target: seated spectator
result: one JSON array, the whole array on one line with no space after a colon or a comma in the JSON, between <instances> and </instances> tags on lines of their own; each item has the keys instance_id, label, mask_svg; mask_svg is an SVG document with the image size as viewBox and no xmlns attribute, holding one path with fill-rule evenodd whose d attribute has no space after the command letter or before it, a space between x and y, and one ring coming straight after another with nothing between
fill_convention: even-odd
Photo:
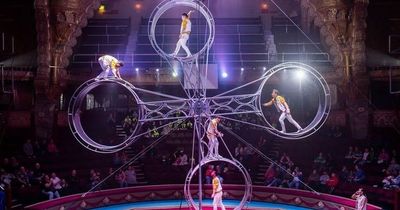
<instances>
[{"instance_id":1,"label":"seated spectator","mask_svg":"<svg viewBox=\"0 0 400 210\"><path fill-rule=\"evenodd\" d=\"M35 163L35 167L32 171L32 179L33 183L40 183L44 176L44 173L41 167L40 163Z\"/></svg>"},{"instance_id":2,"label":"seated spectator","mask_svg":"<svg viewBox=\"0 0 400 210\"><path fill-rule=\"evenodd\" d=\"M33 144L33 148L35 156L38 157L42 157L45 153L45 151L42 146L37 139Z\"/></svg>"},{"instance_id":3,"label":"seated spectator","mask_svg":"<svg viewBox=\"0 0 400 210\"><path fill-rule=\"evenodd\" d=\"M265 181L265 185L267 186L273 182L276 177L277 173L277 171L275 169L275 165L273 164L272 163L266 171L264 175Z\"/></svg>"},{"instance_id":4,"label":"seated spectator","mask_svg":"<svg viewBox=\"0 0 400 210\"><path fill-rule=\"evenodd\" d=\"M290 158L286 153L283 153L283 154L280 159L280 164L288 168L289 167L293 166L293 163Z\"/></svg>"},{"instance_id":5,"label":"seated spectator","mask_svg":"<svg viewBox=\"0 0 400 210\"><path fill-rule=\"evenodd\" d=\"M287 168L286 174L285 172L282 176L281 182L279 186L280 187L289 187L289 183L293 180L292 174L292 170L289 168L288 170Z\"/></svg>"},{"instance_id":6,"label":"seated spectator","mask_svg":"<svg viewBox=\"0 0 400 210\"><path fill-rule=\"evenodd\" d=\"M316 169L313 169L312 173L309 176L307 180L308 184L313 188L317 188L320 182L320 175Z\"/></svg>"},{"instance_id":7,"label":"seated spectator","mask_svg":"<svg viewBox=\"0 0 400 210\"><path fill-rule=\"evenodd\" d=\"M53 189L59 192L60 193L63 188L63 184L61 179L56 175L57 174L53 172L51 175L50 181L51 181Z\"/></svg>"},{"instance_id":8,"label":"seated spectator","mask_svg":"<svg viewBox=\"0 0 400 210\"><path fill-rule=\"evenodd\" d=\"M293 177L292 181L289 184L289 188L292 188L299 189L301 183L302 175L303 175L301 171L297 169L296 171L296 169L292 172Z\"/></svg>"},{"instance_id":9,"label":"seated spectator","mask_svg":"<svg viewBox=\"0 0 400 210\"><path fill-rule=\"evenodd\" d=\"M388 162L389 160L389 155L386 151L385 149L382 149L378 156L378 158L377 163L380 164L384 164Z\"/></svg>"},{"instance_id":10,"label":"seated spectator","mask_svg":"<svg viewBox=\"0 0 400 210\"><path fill-rule=\"evenodd\" d=\"M181 158L181 154L179 153L174 155L175 157L175 159L173 163L172 164L172 165L177 166L181 165L182 159Z\"/></svg>"},{"instance_id":11,"label":"seated spectator","mask_svg":"<svg viewBox=\"0 0 400 210\"><path fill-rule=\"evenodd\" d=\"M95 187L99 189L101 187L96 185L100 184L99 183L100 181L100 173L95 171L96 170L92 169L90 171L90 175L89 179L90 183L90 188L95 188Z\"/></svg>"},{"instance_id":12,"label":"seated spectator","mask_svg":"<svg viewBox=\"0 0 400 210\"><path fill-rule=\"evenodd\" d=\"M372 147L370 147L369 152L369 157L371 162L375 161L376 160L376 156L375 149Z\"/></svg>"},{"instance_id":13,"label":"seated spectator","mask_svg":"<svg viewBox=\"0 0 400 210\"><path fill-rule=\"evenodd\" d=\"M47 152L51 155L57 155L59 151L53 139L50 139L49 143L47 145Z\"/></svg>"},{"instance_id":14,"label":"seated spectator","mask_svg":"<svg viewBox=\"0 0 400 210\"><path fill-rule=\"evenodd\" d=\"M126 175L124 171L125 170L121 170L115 175L115 179L117 183L118 183L120 188L123 188L128 186L127 180L126 179Z\"/></svg>"},{"instance_id":15,"label":"seated spectator","mask_svg":"<svg viewBox=\"0 0 400 210\"><path fill-rule=\"evenodd\" d=\"M370 162L369 150L370 149L366 148L365 147L364 152L362 155L362 157L358 162L358 164L363 165Z\"/></svg>"},{"instance_id":16,"label":"seated spectator","mask_svg":"<svg viewBox=\"0 0 400 210\"><path fill-rule=\"evenodd\" d=\"M345 159L353 159L353 148L351 145L348 149L348 151L345 156Z\"/></svg>"},{"instance_id":17,"label":"seated spectator","mask_svg":"<svg viewBox=\"0 0 400 210\"><path fill-rule=\"evenodd\" d=\"M20 187L21 188L27 187L31 186L30 181L30 175L26 168L23 166L21 166L19 171L17 172L17 176L16 176L18 183L18 184Z\"/></svg>"},{"instance_id":18,"label":"seated spectator","mask_svg":"<svg viewBox=\"0 0 400 210\"><path fill-rule=\"evenodd\" d=\"M318 156L315 158L313 162L314 162L314 164L315 168L319 168L320 169L324 168L326 164L326 160L325 157L324 157L322 152L320 152Z\"/></svg>"},{"instance_id":19,"label":"seated spectator","mask_svg":"<svg viewBox=\"0 0 400 210\"><path fill-rule=\"evenodd\" d=\"M350 173L347 168L346 166L343 166L340 172L339 173L339 179L344 182L347 182L349 177L349 173Z\"/></svg>"},{"instance_id":20,"label":"seated spectator","mask_svg":"<svg viewBox=\"0 0 400 210\"><path fill-rule=\"evenodd\" d=\"M0 170L0 185L3 186L5 187L3 188L7 188L11 187L12 182L14 181L16 177L14 176L15 175L6 171L2 168Z\"/></svg>"},{"instance_id":21,"label":"seated spectator","mask_svg":"<svg viewBox=\"0 0 400 210\"><path fill-rule=\"evenodd\" d=\"M360 166L356 165L355 166L355 172L353 181L357 183L360 183L361 184L365 182L366 177L365 173L361 168Z\"/></svg>"},{"instance_id":22,"label":"seated spectator","mask_svg":"<svg viewBox=\"0 0 400 210\"><path fill-rule=\"evenodd\" d=\"M396 159L393 158L390 163L387 169L388 173L392 175L397 175L400 170L400 166L397 162Z\"/></svg>"},{"instance_id":23,"label":"seated spectator","mask_svg":"<svg viewBox=\"0 0 400 210\"><path fill-rule=\"evenodd\" d=\"M235 147L234 154L235 158L240 161L244 160L243 159L242 154L243 156L243 148L241 144L240 143Z\"/></svg>"},{"instance_id":24,"label":"seated spectator","mask_svg":"<svg viewBox=\"0 0 400 210\"><path fill-rule=\"evenodd\" d=\"M331 173L331 175L329 179L327 180L326 184L329 190L329 193L332 193L336 187L337 187L339 183L339 179L336 175L336 173Z\"/></svg>"},{"instance_id":25,"label":"seated spectator","mask_svg":"<svg viewBox=\"0 0 400 210\"><path fill-rule=\"evenodd\" d=\"M121 154L121 152L116 152L115 154L114 152L113 160L113 164L116 166L122 165Z\"/></svg>"},{"instance_id":26,"label":"seated spectator","mask_svg":"<svg viewBox=\"0 0 400 210\"><path fill-rule=\"evenodd\" d=\"M319 180L321 185L325 186L327 183L327 182L330 178L327 171L323 171L322 175L321 175Z\"/></svg>"},{"instance_id":27,"label":"seated spectator","mask_svg":"<svg viewBox=\"0 0 400 210\"><path fill-rule=\"evenodd\" d=\"M29 158L35 158L34 153L33 146L31 142L31 139L27 139L25 143L23 145L23 151L26 157Z\"/></svg>"},{"instance_id":28,"label":"seated spectator","mask_svg":"<svg viewBox=\"0 0 400 210\"><path fill-rule=\"evenodd\" d=\"M81 183L80 179L77 174L77 172L74 168L71 172L71 174L67 179L68 185L69 183L68 192L70 194L75 194L79 192L80 191Z\"/></svg>"},{"instance_id":29,"label":"seated spectator","mask_svg":"<svg viewBox=\"0 0 400 210\"><path fill-rule=\"evenodd\" d=\"M181 164L179 165L185 166L183 165L188 165L189 164L188 161L188 157L186 153L185 154L183 150L181 150Z\"/></svg>"},{"instance_id":30,"label":"seated spectator","mask_svg":"<svg viewBox=\"0 0 400 210\"><path fill-rule=\"evenodd\" d=\"M360 148L356 147L354 148L353 159L353 163L357 163L362 159L363 153L358 149Z\"/></svg>"},{"instance_id":31,"label":"seated spectator","mask_svg":"<svg viewBox=\"0 0 400 210\"><path fill-rule=\"evenodd\" d=\"M49 200L53 199L54 198L59 198L60 196L59 192L55 189L54 190L53 185L48 175L45 175L42 182L41 191L43 194L47 195Z\"/></svg>"},{"instance_id":32,"label":"seated spectator","mask_svg":"<svg viewBox=\"0 0 400 210\"><path fill-rule=\"evenodd\" d=\"M125 172L126 178L126 183L127 181L128 186L132 186L137 184L137 178L135 170L133 166L131 165L130 164Z\"/></svg>"},{"instance_id":33,"label":"seated spectator","mask_svg":"<svg viewBox=\"0 0 400 210\"><path fill-rule=\"evenodd\" d=\"M383 187L385 189L398 189L400 186L400 172L399 172L396 177L392 175L389 175L385 177L382 181Z\"/></svg>"}]
</instances>

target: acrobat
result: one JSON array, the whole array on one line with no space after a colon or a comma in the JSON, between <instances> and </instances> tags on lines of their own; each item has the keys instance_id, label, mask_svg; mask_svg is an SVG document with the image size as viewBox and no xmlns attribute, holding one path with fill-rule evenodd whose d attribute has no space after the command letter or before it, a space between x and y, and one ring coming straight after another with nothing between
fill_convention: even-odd
<instances>
[{"instance_id":1,"label":"acrobat","mask_svg":"<svg viewBox=\"0 0 400 210\"><path fill-rule=\"evenodd\" d=\"M271 101L268 102L263 104L263 106L270 106L274 105L281 114L279 118L279 121L281 125L282 130L281 131L282 133L286 133L285 123L284 120L286 119L298 129L296 133L298 133L302 131L303 130L301 126L295 121L291 115L289 106L288 105L284 97L279 95L279 91L277 89L273 89L272 94L271 93L272 98Z\"/></svg>"},{"instance_id":2,"label":"acrobat","mask_svg":"<svg viewBox=\"0 0 400 210\"><path fill-rule=\"evenodd\" d=\"M220 206L222 210L225 210L225 207L223 203L222 202L222 197L223 195L221 182L216 174L216 173L214 170L211 174L211 175L213 178L212 182L213 190L211 197L213 198L213 210L217 210L219 205L219 208Z\"/></svg>"},{"instance_id":3,"label":"acrobat","mask_svg":"<svg viewBox=\"0 0 400 210\"><path fill-rule=\"evenodd\" d=\"M195 11L192 10L187 13L183 13L182 16L182 20L179 38L178 42L177 42L175 51L171 54L170 55L174 57L176 57L179 52L181 47L184 49L187 55L186 57L188 57L192 56L192 55L189 49L186 44L189 38L189 36L191 32L191 27L192 25L190 19L191 14Z\"/></svg>"},{"instance_id":4,"label":"acrobat","mask_svg":"<svg viewBox=\"0 0 400 210\"><path fill-rule=\"evenodd\" d=\"M108 77L110 69L111 69L112 72L114 77L121 79L122 79L120 73L119 69L124 65L123 62L120 61L114 57L110 55L104 55L99 58L98 61L103 71L96 77L99 78L104 78Z\"/></svg>"},{"instance_id":5,"label":"acrobat","mask_svg":"<svg viewBox=\"0 0 400 210\"><path fill-rule=\"evenodd\" d=\"M217 158L219 157L218 146L219 148L219 143L217 137L221 137L224 135L220 132L219 132L217 128L219 123L220 123L220 118L213 118L215 119L211 119L208 125L207 132L207 137L209 141L208 145L209 149L208 154L207 156Z\"/></svg>"}]
</instances>

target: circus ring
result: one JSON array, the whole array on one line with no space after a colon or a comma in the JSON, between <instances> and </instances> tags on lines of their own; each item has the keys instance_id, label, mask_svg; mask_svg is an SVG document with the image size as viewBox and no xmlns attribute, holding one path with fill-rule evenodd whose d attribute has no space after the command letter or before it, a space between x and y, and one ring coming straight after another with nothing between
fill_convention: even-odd
<instances>
[{"instance_id":1,"label":"circus ring","mask_svg":"<svg viewBox=\"0 0 400 210\"><path fill-rule=\"evenodd\" d=\"M87 194L84 198L81 194L67 196L49 201L39 203L26 207L26 209L37 210L49 209L50 210L77 209L104 209L102 210L133 209L149 210L152 209L179 209L186 210L187 208L183 193L183 185L178 184L174 185L164 185L142 186L99 191ZM284 209L297 210L310 209L347 210L354 209L355 201L347 198L326 194L317 194L307 191L282 188L275 188L260 186L253 186L252 201L242 209L254 210L257 209ZM228 185L227 183L224 187L224 201L228 209L232 209L243 195L243 185ZM211 186L205 186L204 191L205 198L209 198L211 194ZM367 210L380 210L380 207L369 204ZM191 185L192 193L197 193L198 185ZM206 200L204 209L212 209L210 206L211 203Z\"/></svg>"}]
</instances>

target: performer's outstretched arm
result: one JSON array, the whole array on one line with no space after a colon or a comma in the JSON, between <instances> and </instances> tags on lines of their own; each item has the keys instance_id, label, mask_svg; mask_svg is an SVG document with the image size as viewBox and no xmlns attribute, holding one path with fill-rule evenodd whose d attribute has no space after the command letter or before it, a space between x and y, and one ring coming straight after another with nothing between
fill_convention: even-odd
<instances>
[{"instance_id":1,"label":"performer's outstretched arm","mask_svg":"<svg viewBox=\"0 0 400 210\"><path fill-rule=\"evenodd\" d=\"M272 106L273 104L272 100L268 102L263 104L263 106Z\"/></svg>"},{"instance_id":2,"label":"performer's outstretched arm","mask_svg":"<svg viewBox=\"0 0 400 210\"><path fill-rule=\"evenodd\" d=\"M189 19L190 17L191 19L191 15L194 11L195 10L190 10L187 14Z\"/></svg>"}]
</instances>

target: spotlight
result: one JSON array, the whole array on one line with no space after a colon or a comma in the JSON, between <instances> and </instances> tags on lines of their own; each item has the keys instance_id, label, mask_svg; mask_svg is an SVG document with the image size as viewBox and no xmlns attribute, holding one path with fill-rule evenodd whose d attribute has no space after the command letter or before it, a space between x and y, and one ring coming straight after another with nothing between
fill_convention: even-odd
<instances>
[{"instance_id":1,"label":"spotlight","mask_svg":"<svg viewBox=\"0 0 400 210\"><path fill-rule=\"evenodd\" d=\"M305 76L305 72L302 70L297 70L296 73L296 77L300 80L304 78Z\"/></svg>"},{"instance_id":2,"label":"spotlight","mask_svg":"<svg viewBox=\"0 0 400 210\"><path fill-rule=\"evenodd\" d=\"M263 67L263 71L266 71L266 67Z\"/></svg>"},{"instance_id":3,"label":"spotlight","mask_svg":"<svg viewBox=\"0 0 400 210\"><path fill-rule=\"evenodd\" d=\"M157 67L156 72L159 72L159 69Z\"/></svg>"},{"instance_id":4,"label":"spotlight","mask_svg":"<svg viewBox=\"0 0 400 210\"><path fill-rule=\"evenodd\" d=\"M135 5L135 9L140 10L142 7L143 6L139 3L136 3Z\"/></svg>"},{"instance_id":5,"label":"spotlight","mask_svg":"<svg viewBox=\"0 0 400 210\"><path fill-rule=\"evenodd\" d=\"M139 68L135 68L135 71L138 72L139 70Z\"/></svg>"},{"instance_id":6,"label":"spotlight","mask_svg":"<svg viewBox=\"0 0 400 210\"><path fill-rule=\"evenodd\" d=\"M244 71L244 68L243 67L239 70Z\"/></svg>"},{"instance_id":7,"label":"spotlight","mask_svg":"<svg viewBox=\"0 0 400 210\"><path fill-rule=\"evenodd\" d=\"M178 75L179 74L175 71L173 71L172 75L173 77L177 77Z\"/></svg>"},{"instance_id":8,"label":"spotlight","mask_svg":"<svg viewBox=\"0 0 400 210\"><path fill-rule=\"evenodd\" d=\"M98 9L98 13L101 15L105 13L106 11L106 6L104 4L100 4L99 8Z\"/></svg>"},{"instance_id":9,"label":"spotlight","mask_svg":"<svg viewBox=\"0 0 400 210\"><path fill-rule=\"evenodd\" d=\"M222 76L223 78L227 78L228 76L227 72L222 72Z\"/></svg>"},{"instance_id":10,"label":"spotlight","mask_svg":"<svg viewBox=\"0 0 400 210\"><path fill-rule=\"evenodd\" d=\"M261 9L266 10L268 9L268 4L266 3L264 3L261 5Z\"/></svg>"}]
</instances>

